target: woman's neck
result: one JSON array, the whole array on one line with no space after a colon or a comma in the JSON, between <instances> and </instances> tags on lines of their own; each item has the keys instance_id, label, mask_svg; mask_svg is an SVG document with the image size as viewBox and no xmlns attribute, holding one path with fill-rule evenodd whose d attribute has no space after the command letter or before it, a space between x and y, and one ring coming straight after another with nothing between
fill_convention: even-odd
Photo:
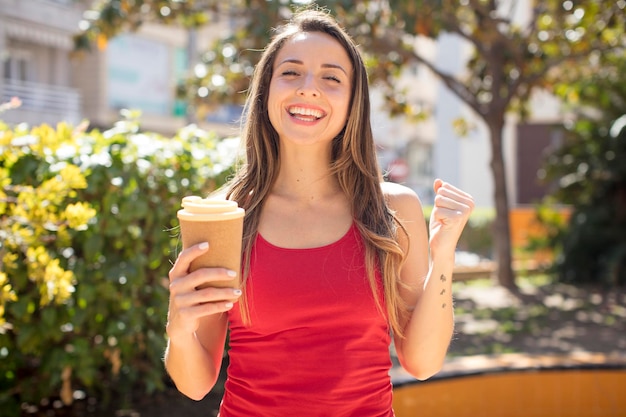
<instances>
[{"instance_id":1,"label":"woman's neck","mask_svg":"<svg viewBox=\"0 0 626 417\"><path fill-rule=\"evenodd\" d=\"M330 152L314 147L303 147L297 149L281 151L281 159L280 170L273 188L272 193L295 200L303 201L316 201L333 196L341 192L340 188L335 176L330 171Z\"/></svg>"}]
</instances>

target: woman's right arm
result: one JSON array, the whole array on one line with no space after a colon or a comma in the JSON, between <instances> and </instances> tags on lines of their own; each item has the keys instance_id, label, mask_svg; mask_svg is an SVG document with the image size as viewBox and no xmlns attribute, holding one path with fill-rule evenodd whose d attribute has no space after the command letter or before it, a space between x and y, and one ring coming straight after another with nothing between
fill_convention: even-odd
<instances>
[{"instance_id":1,"label":"woman's right arm","mask_svg":"<svg viewBox=\"0 0 626 417\"><path fill-rule=\"evenodd\" d=\"M168 343L164 359L166 369L180 392L195 400L201 400L214 386L219 376L227 330L227 312L240 295L239 290L232 288L216 288L212 287L197 289L200 285L219 280L232 280L232 275L224 268L203 268L190 273L188 272L191 261L209 250L207 244L199 244L182 251L169 273L170 285L170 296L167 327Z\"/></svg>"}]
</instances>

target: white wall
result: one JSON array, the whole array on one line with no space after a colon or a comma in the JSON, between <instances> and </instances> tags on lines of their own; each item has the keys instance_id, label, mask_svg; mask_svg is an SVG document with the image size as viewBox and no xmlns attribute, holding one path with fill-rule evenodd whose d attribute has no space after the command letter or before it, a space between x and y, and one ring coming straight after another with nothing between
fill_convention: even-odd
<instances>
[{"instance_id":1,"label":"white wall","mask_svg":"<svg viewBox=\"0 0 626 417\"><path fill-rule=\"evenodd\" d=\"M435 176L449 182L470 193L474 198L477 206L493 207L493 183L489 165L490 161L490 143L487 129L481 121L464 103L441 82L437 80L438 94L436 103L437 107L435 118L438 130L434 153L435 171ZM438 50L436 66L456 76L460 76L465 68L465 62L471 51L468 45L455 36L442 34L438 40ZM454 119L464 119L471 128L466 136L459 136L453 126Z\"/></svg>"}]
</instances>

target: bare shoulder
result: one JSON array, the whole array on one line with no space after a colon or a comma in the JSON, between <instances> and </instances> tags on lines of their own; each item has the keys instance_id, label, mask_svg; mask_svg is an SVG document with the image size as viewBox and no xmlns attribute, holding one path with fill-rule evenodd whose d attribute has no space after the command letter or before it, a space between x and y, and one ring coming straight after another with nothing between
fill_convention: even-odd
<instances>
[{"instance_id":1,"label":"bare shoulder","mask_svg":"<svg viewBox=\"0 0 626 417\"><path fill-rule=\"evenodd\" d=\"M412 219L418 216L423 217L421 202L416 192L410 188L400 184L389 182L381 182L381 188L391 210L395 211L400 218L407 219Z\"/></svg>"},{"instance_id":2,"label":"bare shoulder","mask_svg":"<svg viewBox=\"0 0 626 417\"><path fill-rule=\"evenodd\" d=\"M389 182L384 181L380 184L384 195L387 197L405 196L418 198L416 192L408 187L397 183Z\"/></svg>"}]
</instances>

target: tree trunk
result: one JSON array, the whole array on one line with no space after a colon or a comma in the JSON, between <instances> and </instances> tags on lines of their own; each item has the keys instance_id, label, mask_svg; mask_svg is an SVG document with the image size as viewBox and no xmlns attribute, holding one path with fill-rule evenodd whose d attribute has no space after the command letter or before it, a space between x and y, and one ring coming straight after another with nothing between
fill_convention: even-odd
<instances>
[{"instance_id":1,"label":"tree trunk","mask_svg":"<svg viewBox=\"0 0 626 417\"><path fill-rule=\"evenodd\" d=\"M494 197L496 209L496 216L494 224L494 247L497 265L497 279L499 284L510 289L516 289L515 276L512 267L512 252L510 235L509 212L509 206L505 166L502 145L502 141L504 121L502 117L502 120L486 120L491 137L492 157L490 165L492 170L494 182Z\"/></svg>"}]
</instances>

